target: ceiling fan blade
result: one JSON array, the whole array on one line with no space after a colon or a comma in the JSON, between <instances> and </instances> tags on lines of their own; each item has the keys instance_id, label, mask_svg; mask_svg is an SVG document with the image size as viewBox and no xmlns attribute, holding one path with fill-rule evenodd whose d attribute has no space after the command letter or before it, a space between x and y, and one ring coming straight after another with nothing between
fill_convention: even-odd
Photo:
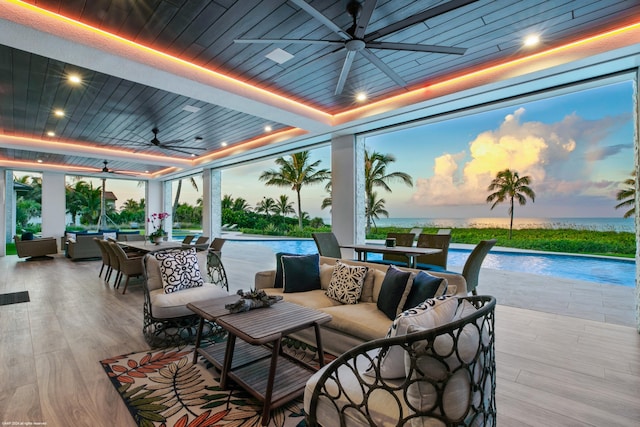
<instances>
[{"instance_id":1,"label":"ceiling fan blade","mask_svg":"<svg viewBox=\"0 0 640 427\"><path fill-rule=\"evenodd\" d=\"M427 52L434 53L451 54L462 55L466 52L466 48L449 47L445 46L402 43L384 42L376 42L375 41L366 43L366 48L379 49L399 50L404 51Z\"/></svg>"},{"instance_id":2,"label":"ceiling fan blade","mask_svg":"<svg viewBox=\"0 0 640 427\"><path fill-rule=\"evenodd\" d=\"M182 153L185 154L191 155L194 153L184 150L183 150L176 148L164 146L160 146L156 148L158 148L166 150L169 150Z\"/></svg>"},{"instance_id":3,"label":"ceiling fan blade","mask_svg":"<svg viewBox=\"0 0 640 427\"><path fill-rule=\"evenodd\" d=\"M162 145L161 148L176 148L188 150L199 150L203 151L208 149L206 148L199 147L185 146L170 146Z\"/></svg>"},{"instance_id":4,"label":"ceiling fan blade","mask_svg":"<svg viewBox=\"0 0 640 427\"><path fill-rule=\"evenodd\" d=\"M347 53L338 81L334 95L340 95L342 92L348 75L351 68L357 52L355 51L347 51Z\"/></svg>"},{"instance_id":5,"label":"ceiling fan blade","mask_svg":"<svg viewBox=\"0 0 640 427\"><path fill-rule=\"evenodd\" d=\"M233 43L244 44L300 44L323 45L329 45L336 44L343 45L343 41L319 40L293 39L236 39Z\"/></svg>"},{"instance_id":6,"label":"ceiling fan blade","mask_svg":"<svg viewBox=\"0 0 640 427\"><path fill-rule=\"evenodd\" d=\"M377 0L367 0L362 8L357 24L354 34L354 38L360 39L365 36L367 26L368 26L372 16L374 10L376 6Z\"/></svg>"},{"instance_id":7,"label":"ceiling fan blade","mask_svg":"<svg viewBox=\"0 0 640 427\"><path fill-rule=\"evenodd\" d=\"M376 39L403 29L431 18L456 9L471 3L473 3L478 0L451 0L451 1L429 9L425 11L412 16L366 35L364 38L365 42L369 42Z\"/></svg>"},{"instance_id":8,"label":"ceiling fan blade","mask_svg":"<svg viewBox=\"0 0 640 427\"><path fill-rule=\"evenodd\" d=\"M407 83L394 71L385 63L381 60L374 54L366 48L359 52L362 53L365 58L378 68L397 84L400 86L405 87Z\"/></svg>"},{"instance_id":9,"label":"ceiling fan blade","mask_svg":"<svg viewBox=\"0 0 640 427\"><path fill-rule=\"evenodd\" d=\"M168 145L180 143L185 141L182 139L174 139L176 140L164 141L159 143L158 146L163 147Z\"/></svg>"},{"instance_id":10,"label":"ceiling fan blade","mask_svg":"<svg viewBox=\"0 0 640 427\"><path fill-rule=\"evenodd\" d=\"M289 0L289 1L305 11L309 14L314 18L333 31L345 40L350 40L351 38L348 34L339 27L332 21L327 18L320 12L303 0Z\"/></svg>"}]
</instances>

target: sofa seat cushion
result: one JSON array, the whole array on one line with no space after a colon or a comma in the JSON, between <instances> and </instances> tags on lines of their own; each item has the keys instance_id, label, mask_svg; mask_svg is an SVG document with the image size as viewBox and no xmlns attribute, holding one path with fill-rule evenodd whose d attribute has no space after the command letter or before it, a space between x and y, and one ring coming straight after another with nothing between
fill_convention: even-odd
<instances>
[{"instance_id":1,"label":"sofa seat cushion","mask_svg":"<svg viewBox=\"0 0 640 427\"><path fill-rule=\"evenodd\" d=\"M375 303L360 303L353 305L345 305L323 308L322 311L332 316L332 321L322 326L329 328L338 330L344 333L358 337L364 341L368 341L384 337L391 326L392 322L385 314L378 309Z\"/></svg>"},{"instance_id":2,"label":"sofa seat cushion","mask_svg":"<svg viewBox=\"0 0 640 427\"><path fill-rule=\"evenodd\" d=\"M268 288L263 290L270 296L274 296L277 295L282 296L285 301L304 306L309 308L318 309L335 306L341 306L341 303L326 296L325 291L323 290L315 290L303 292L291 293L285 293L282 288Z\"/></svg>"},{"instance_id":3,"label":"sofa seat cushion","mask_svg":"<svg viewBox=\"0 0 640 427\"><path fill-rule=\"evenodd\" d=\"M153 312L152 313L153 317L161 319L180 317L194 314L194 312L188 309L186 305L191 302L209 299L225 297L229 295L225 290L220 287L210 283L204 283L202 286L180 290L180 291L167 294L162 288L154 289L149 292Z\"/></svg>"},{"instance_id":4,"label":"sofa seat cushion","mask_svg":"<svg viewBox=\"0 0 640 427\"><path fill-rule=\"evenodd\" d=\"M325 390L328 394L337 398L330 398L322 395L317 404L316 419L320 421L327 426L335 426L340 425L340 416L338 411L344 410L346 405L365 405L375 425L384 426L397 425L400 418L398 402L402 410L403 416L411 412L407 406L403 395L402 380L388 380L384 382L389 386L388 390L378 389L374 392L366 396L363 393L363 387L358 380L370 385L377 379L362 375L370 362L366 357L360 357L355 360L351 360L348 365L344 365L338 368L337 373L340 388L335 380L329 379L325 382ZM304 394L304 412L309 413L313 391L320 377L330 364L317 371L307 382ZM346 425L371 425L358 411L351 411L347 409L345 413ZM369 357L374 358L376 350L369 353ZM364 398L369 399L364 404ZM361 373L357 377L355 372Z\"/></svg>"}]
</instances>

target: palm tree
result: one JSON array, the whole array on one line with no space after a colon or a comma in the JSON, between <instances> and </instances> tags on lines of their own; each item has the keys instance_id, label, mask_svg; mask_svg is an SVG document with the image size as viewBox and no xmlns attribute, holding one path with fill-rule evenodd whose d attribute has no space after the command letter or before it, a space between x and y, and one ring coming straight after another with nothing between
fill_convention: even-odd
<instances>
[{"instance_id":1,"label":"palm tree","mask_svg":"<svg viewBox=\"0 0 640 427\"><path fill-rule=\"evenodd\" d=\"M256 213L264 213L267 217L271 214L277 212L277 207L276 203L274 199L270 197L264 197L261 201L257 203L255 210Z\"/></svg>"},{"instance_id":2,"label":"palm tree","mask_svg":"<svg viewBox=\"0 0 640 427\"><path fill-rule=\"evenodd\" d=\"M176 211L178 207L181 194L182 184L183 179L179 179L172 209L172 218L176 219ZM199 191L199 190L195 177L191 176L189 180L193 188L197 191Z\"/></svg>"},{"instance_id":3,"label":"palm tree","mask_svg":"<svg viewBox=\"0 0 640 427\"><path fill-rule=\"evenodd\" d=\"M622 202L615 206L615 209L631 207L628 211L624 213L624 218L628 218L635 215L635 199L636 171L632 171L631 178L629 178L623 182L627 187L618 191L615 199Z\"/></svg>"},{"instance_id":4,"label":"palm tree","mask_svg":"<svg viewBox=\"0 0 640 427\"><path fill-rule=\"evenodd\" d=\"M222 210L227 209L232 209L234 201L232 196L228 194L225 194L222 199L221 202L221 208Z\"/></svg>"},{"instance_id":5,"label":"palm tree","mask_svg":"<svg viewBox=\"0 0 640 427\"><path fill-rule=\"evenodd\" d=\"M396 161L395 157L390 154L382 154L375 151L371 152L365 149L365 198L366 196L365 212L367 225L366 226L367 233L370 232L373 215L377 211L373 208L382 201L382 209L388 218L388 214L384 207L384 199L376 200L376 194L373 189L377 187L382 188L388 192L392 191L388 183L397 179L410 187L413 187L412 178L409 174L402 172L395 172L387 173L387 166L391 163Z\"/></svg>"},{"instance_id":6,"label":"palm tree","mask_svg":"<svg viewBox=\"0 0 640 427\"><path fill-rule=\"evenodd\" d=\"M321 162L320 160L310 163L309 155L309 151L303 151L298 153L293 154L288 158L280 157L275 160L275 164L279 166L279 170L269 170L262 173L259 179L266 182L266 185L270 185L284 187L289 187L296 192L298 209L298 225L301 230L303 219L300 193L303 186L320 183L330 178L330 172L326 169L316 169Z\"/></svg>"},{"instance_id":7,"label":"palm tree","mask_svg":"<svg viewBox=\"0 0 640 427\"><path fill-rule=\"evenodd\" d=\"M367 199L367 204L365 207L365 214L367 218L367 233L370 232L370 223L372 223L377 230L377 226L374 219L379 219L379 215L384 215L387 217L389 216L388 212L385 208L385 200L381 198L382 199L377 199L377 193L373 191Z\"/></svg>"},{"instance_id":8,"label":"palm tree","mask_svg":"<svg viewBox=\"0 0 640 427\"><path fill-rule=\"evenodd\" d=\"M325 210L324 209L332 206L332 183L330 180L325 186L325 191L329 192L328 193L328 196L323 199L321 205L321 209Z\"/></svg>"},{"instance_id":9,"label":"palm tree","mask_svg":"<svg viewBox=\"0 0 640 427\"><path fill-rule=\"evenodd\" d=\"M249 212L251 209L247 201L243 198L239 197L233 201L232 210L237 211Z\"/></svg>"},{"instance_id":10,"label":"palm tree","mask_svg":"<svg viewBox=\"0 0 640 427\"><path fill-rule=\"evenodd\" d=\"M491 210L498 204L508 200L510 204L509 211L510 218L509 239L512 237L512 233L514 210L514 200L517 199L520 205L525 205L527 196L535 203L535 193L529 186L531 180L529 176L520 177L518 173L509 169L499 171L488 187L488 191L495 191L487 197L486 202L489 203L493 202Z\"/></svg>"}]
</instances>

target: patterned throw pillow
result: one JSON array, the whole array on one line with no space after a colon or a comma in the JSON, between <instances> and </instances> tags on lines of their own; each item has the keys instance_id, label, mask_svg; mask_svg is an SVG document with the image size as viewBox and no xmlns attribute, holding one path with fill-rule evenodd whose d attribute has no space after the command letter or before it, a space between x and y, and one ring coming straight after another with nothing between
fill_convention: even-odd
<instances>
[{"instance_id":1,"label":"patterned throw pillow","mask_svg":"<svg viewBox=\"0 0 640 427\"><path fill-rule=\"evenodd\" d=\"M160 252L155 254L155 258L159 261L163 287L165 293L170 293L189 288L202 286L204 282L201 275L195 248L191 248L187 250L180 250Z\"/></svg>"},{"instance_id":2,"label":"patterned throw pillow","mask_svg":"<svg viewBox=\"0 0 640 427\"><path fill-rule=\"evenodd\" d=\"M357 304L361 294L364 281L368 268L365 266L351 266L337 261L334 267L329 287L326 292L327 296L344 304Z\"/></svg>"},{"instance_id":3,"label":"patterned throw pillow","mask_svg":"<svg viewBox=\"0 0 640 427\"><path fill-rule=\"evenodd\" d=\"M444 325L452 321L456 312L458 305L458 300L456 296L443 296L430 299L414 307L399 314L393 322L385 338L406 335L410 327L415 326L425 329L429 329ZM405 372L404 349L399 346L392 346L386 349L381 349L373 361L373 365L367 370L366 374L370 376L376 376L375 368L379 369L379 377L387 379L401 378L406 375Z\"/></svg>"}]
</instances>

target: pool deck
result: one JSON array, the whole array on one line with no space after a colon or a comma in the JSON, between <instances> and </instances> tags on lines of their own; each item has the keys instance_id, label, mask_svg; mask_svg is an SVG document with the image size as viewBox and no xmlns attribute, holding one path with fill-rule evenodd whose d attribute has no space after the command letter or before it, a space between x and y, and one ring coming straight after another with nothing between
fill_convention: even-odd
<instances>
[{"instance_id":1,"label":"pool deck","mask_svg":"<svg viewBox=\"0 0 640 427\"><path fill-rule=\"evenodd\" d=\"M591 282L484 268L480 274L478 292L496 297L498 304L513 307L632 327L636 326L635 313L635 291L633 287L600 284ZM273 251L265 246L243 242L228 241L224 247L224 258L233 292L239 289L248 289L253 286L252 274L261 270L275 269L275 257ZM256 236L233 235L226 238L244 240L256 240ZM451 265L448 269L459 272L462 270L462 266ZM455 245L455 247L470 248L473 245ZM502 250L508 248L496 248Z\"/></svg>"}]
</instances>

